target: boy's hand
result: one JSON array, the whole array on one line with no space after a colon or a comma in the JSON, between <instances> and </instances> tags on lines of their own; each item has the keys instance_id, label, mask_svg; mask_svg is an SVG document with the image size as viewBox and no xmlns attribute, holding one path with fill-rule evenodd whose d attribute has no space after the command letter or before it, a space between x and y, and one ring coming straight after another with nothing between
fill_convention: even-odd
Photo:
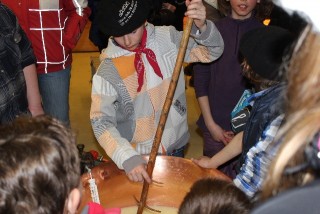
<instances>
[{"instance_id":1,"label":"boy's hand","mask_svg":"<svg viewBox=\"0 0 320 214\"><path fill-rule=\"evenodd\" d=\"M194 19L194 23L198 28L201 31L199 32L204 32L206 29L206 11L205 7L202 2L202 0L186 0L187 12L186 10L185 16L189 17Z\"/></svg>"},{"instance_id":2,"label":"boy's hand","mask_svg":"<svg viewBox=\"0 0 320 214\"><path fill-rule=\"evenodd\" d=\"M146 170L146 166L145 164L141 164L131 170L127 175L130 180L134 182L143 182L143 180L144 180L149 183L151 183L151 180Z\"/></svg>"}]
</instances>

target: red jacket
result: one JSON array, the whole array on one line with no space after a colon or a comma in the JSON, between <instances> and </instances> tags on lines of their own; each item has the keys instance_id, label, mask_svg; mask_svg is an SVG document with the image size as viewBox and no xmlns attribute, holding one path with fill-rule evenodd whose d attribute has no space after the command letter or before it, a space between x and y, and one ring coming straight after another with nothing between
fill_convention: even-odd
<instances>
[{"instance_id":1,"label":"red jacket","mask_svg":"<svg viewBox=\"0 0 320 214\"><path fill-rule=\"evenodd\" d=\"M121 208L113 208L107 209L103 208L103 206L94 202L89 202L84 208L81 212L81 214L121 214Z\"/></svg>"},{"instance_id":2,"label":"red jacket","mask_svg":"<svg viewBox=\"0 0 320 214\"><path fill-rule=\"evenodd\" d=\"M12 9L17 16L20 24L30 40L31 40L34 51L37 58L37 69L38 73L45 73L59 71L71 65L72 59L72 51L80 37L80 35L84 28L90 14L90 10L87 6L87 0L2 0L2 3Z\"/></svg>"}]
</instances>

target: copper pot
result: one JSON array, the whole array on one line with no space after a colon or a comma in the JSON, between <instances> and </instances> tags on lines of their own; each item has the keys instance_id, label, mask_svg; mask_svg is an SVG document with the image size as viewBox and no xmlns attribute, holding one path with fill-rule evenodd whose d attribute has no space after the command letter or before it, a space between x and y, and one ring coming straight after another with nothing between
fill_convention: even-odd
<instances>
[{"instance_id":1,"label":"copper pot","mask_svg":"<svg viewBox=\"0 0 320 214\"><path fill-rule=\"evenodd\" d=\"M155 183L151 184L149 189L147 201L147 205L151 207L156 206L179 207L184 197L194 182L201 178L210 177L227 180L231 181L230 178L218 170L214 169L205 169L198 166L190 160L182 158L167 156L159 156L158 155L153 173L153 180L163 183L159 185ZM134 197L139 200L141 194L143 183L135 183L130 181L123 170L118 169L114 163L110 161L102 164L92 169L92 173L97 185L101 204L106 208L135 206L136 204ZM90 191L88 182L89 176L86 172L81 179L83 187L82 194L82 200L79 209L80 212L83 208L91 199Z\"/></svg>"}]
</instances>

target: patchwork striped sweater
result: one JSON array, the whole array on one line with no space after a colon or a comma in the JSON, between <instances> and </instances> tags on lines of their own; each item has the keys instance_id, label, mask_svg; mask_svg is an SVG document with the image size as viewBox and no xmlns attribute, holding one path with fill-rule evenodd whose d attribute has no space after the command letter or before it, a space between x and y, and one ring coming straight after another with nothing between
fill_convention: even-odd
<instances>
[{"instance_id":1,"label":"patchwork striped sweater","mask_svg":"<svg viewBox=\"0 0 320 214\"><path fill-rule=\"evenodd\" d=\"M92 94L91 96L92 100L90 114L91 124L96 138L107 154L116 164L121 169L125 169L126 173L140 164L145 162L141 156L149 154L151 150L152 145L162 109L167 93L176 61L182 33L170 26L154 27L151 23L146 23L147 35L147 42L146 47L153 50L162 73L163 79L156 75L147 60L145 54L141 54L145 67L144 83L140 92L137 92L138 83L136 71L134 65L134 60L135 54L116 45L110 37L108 48L104 52L105 57L102 61L96 73L93 77ZM181 72L161 141L161 145L159 149L159 154L165 154L170 152L187 144L189 139L185 90L184 74ZM208 21L207 26L207 30L201 34L197 34L197 28L193 26L186 53L185 62L210 62L216 59L222 54L224 45L221 35L212 22Z\"/></svg>"}]
</instances>

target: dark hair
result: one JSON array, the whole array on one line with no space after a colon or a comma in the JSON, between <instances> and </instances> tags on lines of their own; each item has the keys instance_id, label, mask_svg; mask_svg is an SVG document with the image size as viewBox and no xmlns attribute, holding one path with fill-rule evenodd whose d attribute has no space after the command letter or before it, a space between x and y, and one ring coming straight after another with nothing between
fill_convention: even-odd
<instances>
[{"instance_id":1,"label":"dark hair","mask_svg":"<svg viewBox=\"0 0 320 214\"><path fill-rule=\"evenodd\" d=\"M254 85L255 89L255 90L260 91L264 90L270 87L279 83L279 81L273 80L269 80L265 78L262 77L254 71L248 63L246 59L244 59L242 64L243 70L242 68L242 73L245 77L249 79L252 84Z\"/></svg>"},{"instance_id":2,"label":"dark hair","mask_svg":"<svg viewBox=\"0 0 320 214\"><path fill-rule=\"evenodd\" d=\"M247 196L231 182L216 179L208 178L204 178L206 179L201 179L194 183L189 193L188 192L179 208L179 214L247 214L251 208L251 203Z\"/></svg>"},{"instance_id":3,"label":"dark hair","mask_svg":"<svg viewBox=\"0 0 320 214\"><path fill-rule=\"evenodd\" d=\"M40 116L32 118L22 117L9 124L0 127L0 213L63 213L65 202L71 190L78 187L80 182L80 176L79 155L76 146L74 134L57 120L47 116Z\"/></svg>"},{"instance_id":4,"label":"dark hair","mask_svg":"<svg viewBox=\"0 0 320 214\"><path fill-rule=\"evenodd\" d=\"M260 3L257 3L257 4L254 10L255 12L255 16L258 20L262 21L267 18L269 18L274 5L272 0L260 0ZM218 0L218 7L220 12L226 16L230 14L231 14L231 9L230 0Z\"/></svg>"}]
</instances>

